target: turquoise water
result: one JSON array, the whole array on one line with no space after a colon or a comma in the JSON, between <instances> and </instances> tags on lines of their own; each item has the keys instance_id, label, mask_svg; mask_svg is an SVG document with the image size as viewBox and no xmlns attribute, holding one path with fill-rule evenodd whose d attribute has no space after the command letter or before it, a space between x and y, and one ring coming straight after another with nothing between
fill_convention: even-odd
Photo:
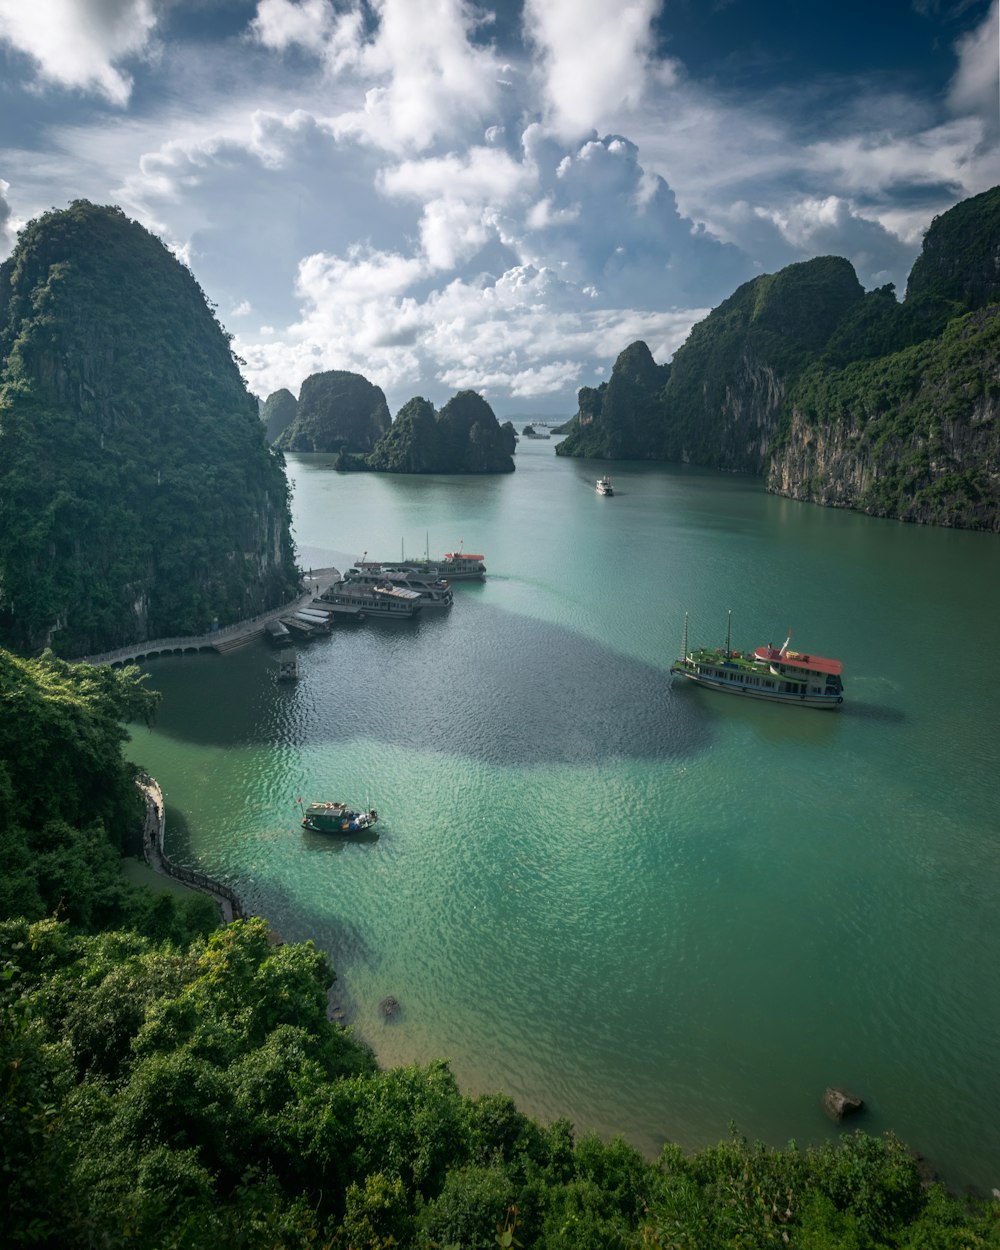
<instances>
[{"instance_id":1,"label":"turquoise water","mask_svg":"<svg viewBox=\"0 0 1000 1250\"><path fill-rule=\"evenodd\" d=\"M447 1057L466 1092L508 1091L527 1112L625 1136L650 1153L668 1139L693 1149L726 1136L731 1120L752 1139L817 1143L837 1134L818 1103L826 1084L845 1084L867 1099L860 1127L894 1130L956 1185L1000 1185L997 1041L1000 1031L1000 854L996 792L1000 712L988 677L1000 604L996 537L907 526L769 497L757 481L663 466L611 465L615 498L596 496L597 465L556 459L551 442L520 442L513 476L479 478L337 475L326 456L288 456L297 540L303 565L332 564L463 546L486 555L487 582L456 585L454 609L410 622L348 624L301 649L298 685L274 682L274 655L259 644L234 654L153 661L148 667L165 698L154 730L135 729L131 750L167 791L169 853L227 880L289 940L312 938L333 956L340 1004L385 1065ZM772 641L843 659L847 701L840 713L773 707L670 682L687 610L692 644L722 644L731 607L734 647ZM377 806L379 836L343 842L299 829L297 797ZM377 1005L391 993L402 1007L387 1021Z\"/></svg>"}]
</instances>

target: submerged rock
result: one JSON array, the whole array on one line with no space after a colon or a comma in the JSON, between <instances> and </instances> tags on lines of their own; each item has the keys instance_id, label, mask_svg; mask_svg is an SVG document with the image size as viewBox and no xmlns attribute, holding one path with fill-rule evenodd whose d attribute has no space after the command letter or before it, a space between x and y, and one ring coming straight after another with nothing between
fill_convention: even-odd
<instances>
[{"instance_id":1,"label":"submerged rock","mask_svg":"<svg viewBox=\"0 0 1000 1250\"><path fill-rule=\"evenodd\" d=\"M854 1094L840 1088L828 1087L822 1097L822 1106L828 1117L836 1122L841 1121L845 1116L860 1111L864 1105L863 1100Z\"/></svg>"}]
</instances>

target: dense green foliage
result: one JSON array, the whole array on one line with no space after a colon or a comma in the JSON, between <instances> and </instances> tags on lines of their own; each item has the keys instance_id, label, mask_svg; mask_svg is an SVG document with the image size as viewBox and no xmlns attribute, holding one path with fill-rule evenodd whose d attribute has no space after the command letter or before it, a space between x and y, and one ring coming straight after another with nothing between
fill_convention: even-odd
<instances>
[{"instance_id":1,"label":"dense green foliage","mask_svg":"<svg viewBox=\"0 0 1000 1250\"><path fill-rule=\"evenodd\" d=\"M821 352L846 314L864 294L848 261L827 256L787 267L776 274L760 276L744 284L692 330L669 366L656 366L644 342L633 343L619 356L606 390L586 388L581 393L577 426L557 448L558 454L629 458L678 460L757 472L762 468L757 438L733 441L730 428L734 398L762 372L786 383L797 375Z\"/></svg>"},{"instance_id":2,"label":"dense green foliage","mask_svg":"<svg viewBox=\"0 0 1000 1250\"><path fill-rule=\"evenodd\" d=\"M662 394L671 372L670 365L656 365L646 344L640 341L630 345L617 358L610 381L596 388L582 388L579 393L579 411L576 427L557 448L557 454L615 459L643 459L658 458L663 436L664 412Z\"/></svg>"},{"instance_id":3,"label":"dense green foliage","mask_svg":"<svg viewBox=\"0 0 1000 1250\"><path fill-rule=\"evenodd\" d=\"M273 443L281 433L291 425L297 416L298 402L291 392L283 388L268 396L260 416L265 425L265 432L268 443Z\"/></svg>"},{"instance_id":4,"label":"dense green foliage","mask_svg":"<svg viewBox=\"0 0 1000 1250\"><path fill-rule=\"evenodd\" d=\"M0 1176L7 1193L8 1244L67 1248L132 1245L216 1249L220 1246L484 1248L496 1246L499 1228L538 1250L693 1250L792 1246L805 1250L1000 1247L996 1205L968 1208L925 1183L914 1160L896 1140L854 1135L817 1150L769 1150L738 1138L690 1157L670 1145L651 1163L620 1139L575 1138L567 1122L536 1125L503 1096L463 1097L444 1063L379 1071L367 1050L325 1016L329 963L310 943L274 948L261 921L240 922L182 949L122 932L76 937L65 923L11 921L0 926L0 1059L7 1115L0 1145Z\"/></svg>"},{"instance_id":5,"label":"dense green foliage","mask_svg":"<svg viewBox=\"0 0 1000 1250\"><path fill-rule=\"evenodd\" d=\"M357 373L334 370L311 375L302 384L294 420L276 437L276 446L286 450L305 452L327 452L368 453L390 426L390 415L383 391Z\"/></svg>"},{"instance_id":6,"label":"dense green foliage","mask_svg":"<svg viewBox=\"0 0 1000 1250\"><path fill-rule=\"evenodd\" d=\"M997 266L997 241L1000 236L1000 185L958 204L934 220L925 237L922 250L910 273L906 294L906 303L932 301L951 302L971 311L1000 302L1000 271Z\"/></svg>"},{"instance_id":7,"label":"dense green foliage","mask_svg":"<svg viewBox=\"0 0 1000 1250\"><path fill-rule=\"evenodd\" d=\"M748 281L697 325L668 366L656 367L644 343L633 344L619 357L609 382L579 391L579 411L557 453L566 455L682 461L766 475L769 489L800 498L907 520L1000 531L1000 354L997 341L1000 293L1000 186L955 207L933 222L910 276L905 303L898 303L892 284L864 294L847 260L823 257Z\"/></svg>"},{"instance_id":8,"label":"dense green foliage","mask_svg":"<svg viewBox=\"0 0 1000 1250\"><path fill-rule=\"evenodd\" d=\"M896 353L835 370L818 364L805 374L795 389L791 420L805 419L810 429L820 433L833 429L850 443L852 458L868 467L853 503L871 514L971 528L994 528L1000 511L1000 427L992 414L1000 403L1000 319L995 310L985 309L951 320L939 337L928 339ZM776 452L786 446L788 425L775 437ZM835 481L813 487L818 497L838 487Z\"/></svg>"},{"instance_id":9,"label":"dense green foliage","mask_svg":"<svg viewBox=\"0 0 1000 1250\"><path fill-rule=\"evenodd\" d=\"M419 397L409 400L398 413L392 425L365 461L367 467L377 471L401 473L492 473L513 471L516 436L512 423L506 422L501 426L487 401L474 391L462 391L447 402L438 414L429 400Z\"/></svg>"},{"instance_id":10,"label":"dense green foliage","mask_svg":"<svg viewBox=\"0 0 1000 1250\"><path fill-rule=\"evenodd\" d=\"M230 350L229 338L215 320L195 279L154 236L116 210L78 201L65 211L48 213L26 226L11 257L0 266L0 641L26 652L48 645L65 656L93 653L134 639L206 631L216 615L223 624L283 601L297 583L289 531L288 490L282 463L268 451L257 411Z\"/></svg>"},{"instance_id":11,"label":"dense green foliage","mask_svg":"<svg viewBox=\"0 0 1000 1250\"><path fill-rule=\"evenodd\" d=\"M158 896L130 887L120 872L120 857L141 827L142 809L134 782L134 771L121 757L121 744L128 739L121 722L150 720L159 697L147 690L138 670L66 664L49 653L30 661L0 650L0 919L21 916L33 921L55 914L88 931L123 923L155 936L184 938L195 932L207 932L218 920L213 903L197 895L181 905L170 895Z\"/></svg>"},{"instance_id":12,"label":"dense green foliage","mask_svg":"<svg viewBox=\"0 0 1000 1250\"><path fill-rule=\"evenodd\" d=\"M261 919L211 931L203 916L140 904L115 873L123 833L140 821L131 772L121 759L122 719L149 718L157 702L136 671L69 665L49 655L30 661L0 653L0 898L0 1191L3 1245L68 1250L138 1246L169 1250L217 1250L221 1247L328 1247L332 1250L467 1250L518 1245L546 1250L691 1250L787 1246L810 1250L920 1250L1000 1247L998 1204L963 1205L924 1181L915 1161L897 1141L856 1135L817 1150L770 1150L738 1138L688 1157L672 1145L650 1162L619 1138L575 1137L567 1121L538 1125L501 1094L463 1097L444 1062L383 1071L351 1033L328 1019L329 961L309 943L276 946Z\"/></svg>"}]
</instances>

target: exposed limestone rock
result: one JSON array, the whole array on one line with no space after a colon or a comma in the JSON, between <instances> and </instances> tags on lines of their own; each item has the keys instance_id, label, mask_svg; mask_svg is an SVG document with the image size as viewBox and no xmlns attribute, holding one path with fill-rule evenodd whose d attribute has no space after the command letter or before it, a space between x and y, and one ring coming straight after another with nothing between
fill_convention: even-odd
<instances>
[{"instance_id":1,"label":"exposed limestone rock","mask_svg":"<svg viewBox=\"0 0 1000 1250\"><path fill-rule=\"evenodd\" d=\"M837 1122L841 1121L845 1116L857 1113L863 1109L864 1104L861 1098L845 1090L834 1087L827 1087L822 1097L822 1106L828 1117Z\"/></svg>"}]
</instances>

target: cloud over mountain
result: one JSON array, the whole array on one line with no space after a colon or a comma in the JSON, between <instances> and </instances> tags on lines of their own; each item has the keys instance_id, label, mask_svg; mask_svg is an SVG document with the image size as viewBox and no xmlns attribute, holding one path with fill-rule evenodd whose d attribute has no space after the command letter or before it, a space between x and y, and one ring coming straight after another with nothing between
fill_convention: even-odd
<instances>
[{"instance_id":1,"label":"cloud over mountain","mask_svg":"<svg viewBox=\"0 0 1000 1250\"><path fill-rule=\"evenodd\" d=\"M117 204L162 236L232 321L254 391L292 390L317 369L356 369L384 388L393 411L416 392L440 402L458 387L481 389L496 407L574 410L576 387L605 375L624 344L641 337L665 360L694 323L745 279L820 254L846 255L866 287L904 281L931 217L995 181L1000 137L995 122L997 0L973 0L948 14L926 6L888 20L870 12L865 48L850 48L847 11L811 42L744 0L731 0L724 17L646 0L511 0L491 8L464 0L100 0L0 0L0 67L17 110L0 121L0 256L12 247L11 224L78 196Z\"/></svg>"}]
</instances>

